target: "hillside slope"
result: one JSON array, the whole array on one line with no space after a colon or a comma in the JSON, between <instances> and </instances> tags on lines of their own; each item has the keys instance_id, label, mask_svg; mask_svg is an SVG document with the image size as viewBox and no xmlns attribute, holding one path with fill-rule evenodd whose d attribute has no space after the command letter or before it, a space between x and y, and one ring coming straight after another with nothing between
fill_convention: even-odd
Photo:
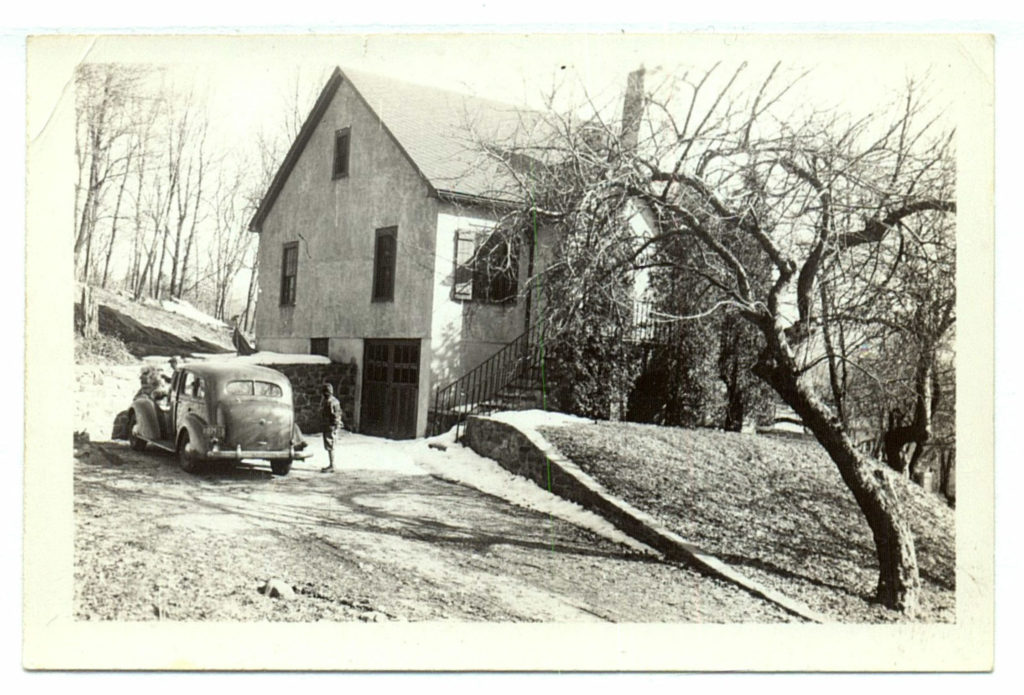
<instances>
[{"instance_id":1,"label":"hillside slope","mask_svg":"<svg viewBox=\"0 0 1024 695\"><path fill-rule=\"evenodd\" d=\"M900 616L871 602L878 573L872 536L853 498L841 480L835 466L816 442L760 435L606 422L542 429L543 435L612 493L652 515L674 531L748 575L842 622L876 622L898 620ZM921 622L955 621L955 571L954 512L939 498L908 482L903 487L903 500L911 520L923 584Z\"/></svg>"},{"instance_id":2,"label":"hillside slope","mask_svg":"<svg viewBox=\"0 0 1024 695\"><path fill-rule=\"evenodd\" d=\"M112 435L116 415L128 406L139 387L140 369L148 363L167 368L167 356L234 352L230 327L183 302L133 301L128 295L93 287L93 299L97 308L100 335L89 339L75 335L76 383L74 405L74 430L96 440L108 440ZM143 362L142 357L153 358Z\"/></svg>"},{"instance_id":3,"label":"hillside slope","mask_svg":"<svg viewBox=\"0 0 1024 695\"><path fill-rule=\"evenodd\" d=\"M151 300L135 301L125 294L93 287L93 298L98 307L98 320L100 333L120 339L132 355L139 357L150 355L178 355L196 353L214 353L233 352L232 329L226 324L199 311L186 302L170 300Z\"/></svg>"}]
</instances>

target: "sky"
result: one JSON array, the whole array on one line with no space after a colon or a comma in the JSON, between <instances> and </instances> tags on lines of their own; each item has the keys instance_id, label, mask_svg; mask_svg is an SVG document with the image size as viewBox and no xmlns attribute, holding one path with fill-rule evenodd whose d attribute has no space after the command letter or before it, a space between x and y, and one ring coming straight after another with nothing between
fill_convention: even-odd
<instances>
[{"instance_id":1,"label":"sky","mask_svg":"<svg viewBox=\"0 0 1024 695\"><path fill-rule=\"evenodd\" d=\"M144 35L46 39L39 53L60 54L62 70L69 70L79 60L162 64L183 83L192 83L207 96L211 122L226 140L243 140L262 126L277 121L297 86L309 107L333 66L349 67L534 108L542 108L544 95L557 83L567 99L578 99L583 88L601 106L618 100L628 72L642 65L647 68L649 85L688 66L707 67L722 59L727 67L745 61L763 73L777 60L795 70L812 69L802 86L808 100L857 108L888 102L910 76L930 76L931 89L940 103L955 103L964 65L953 71L959 52L955 42L932 36L875 36L806 35L799 38L766 35L606 34L400 34L196 36Z\"/></svg>"}]
</instances>

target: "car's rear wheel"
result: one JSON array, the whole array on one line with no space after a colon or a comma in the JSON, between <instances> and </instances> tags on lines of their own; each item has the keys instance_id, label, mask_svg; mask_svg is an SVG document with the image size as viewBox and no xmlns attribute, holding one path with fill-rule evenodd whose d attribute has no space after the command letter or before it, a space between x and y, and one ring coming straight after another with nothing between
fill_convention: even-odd
<instances>
[{"instance_id":1,"label":"car's rear wheel","mask_svg":"<svg viewBox=\"0 0 1024 695\"><path fill-rule=\"evenodd\" d=\"M283 460L275 460L271 462L272 474L279 476L285 476L289 474L293 462L289 459Z\"/></svg>"},{"instance_id":2,"label":"car's rear wheel","mask_svg":"<svg viewBox=\"0 0 1024 695\"><path fill-rule=\"evenodd\" d=\"M137 423L134 411L129 411L127 423L128 437L131 448L137 451L142 451L147 447L147 442L136 435L136 429Z\"/></svg>"},{"instance_id":3,"label":"car's rear wheel","mask_svg":"<svg viewBox=\"0 0 1024 695\"><path fill-rule=\"evenodd\" d=\"M197 453L191 445L187 432L183 432L180 437L177 450L179 465L182 470L188 473L194 473L198 470L199 464Z\"/></svg>"}]
</instances>

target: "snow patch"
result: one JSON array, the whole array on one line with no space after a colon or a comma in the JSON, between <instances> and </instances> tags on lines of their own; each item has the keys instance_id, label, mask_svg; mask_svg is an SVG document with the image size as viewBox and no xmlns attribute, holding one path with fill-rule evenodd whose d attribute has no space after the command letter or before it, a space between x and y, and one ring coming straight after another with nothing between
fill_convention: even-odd
<instances>
[{"instance_id":1,"label":"snow patch","mask_svg":"<svg viewBox=\"0 0 1024 695\"><path fill-rule=\"evenodd\" d=\"M595 420L557 412L535 409L531 410L499 412L486 416L490 419L512 425L518 428L529 428L563 426L573 424L593 424Z\"/></svg>"},{"instance_id":2,"label":"snow patch","mask_svg":"<svg viewBox=\"0 0 1024 695\"><path fill-rule=\"evenodd\" d=\"M186 301L174 299L162 299L154 303L161 309L216 328L223 328L228 327L226 323L207 314Z\"/></svg>"},{"instance_id":3,"label":"snow patch","mask_svg":"<svg viewBox=\"0 0 1024 695\"><path fill-rule=\"evenodd\" d=\"M419 466L402 442L374 437L348 432L343 432L337 437L334 450L334 465L339 474L353 470L377 471L409 475L429 475L428 471ZM312 457L293 462L293 468L300 470L318 470L326 466L328 462L327 454L323 445L322 434L308 434L303 436L307 444L307 451L312 453Z\"/></svg>"},{"instance_id":4,"label":"snow patch","mask_svg":"<svg viewBox=\"0 0 1024 695\"><path fill-rule=\"evenodd\" d=\"M454 430L445 434L425 440L415 440L402 443L418 465L436 477L469 486L517 505L556 517L591 531L605 538L641 551L652 552L650 548L623 533L602 517L544 490L529 480L513 474L500 466L496 461L479 455L471 449L455 442ZM429 447L430 443L444 445L444 451ZM529 413L552 414L542 411L523 411ZM546 417L543 424L550 424ZM582 418L571 418L576 422Z\"/></svg>"}]
</instances>

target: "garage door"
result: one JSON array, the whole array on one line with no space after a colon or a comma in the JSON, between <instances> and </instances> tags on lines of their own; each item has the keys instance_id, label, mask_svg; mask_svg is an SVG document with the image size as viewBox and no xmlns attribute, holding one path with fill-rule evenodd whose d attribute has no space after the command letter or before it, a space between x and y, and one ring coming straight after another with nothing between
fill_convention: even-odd
<instances>
[{"instance_id":1,"label":"garage door","mask_svg":"<svg viewBox=\"0 0 1024 695\"><path fill-rule=\"evenodd\" d=\"M361 431L367 434L398 439L416 437L420 344L420 340L366 340L364 344L364 361L361 416Z\"/></svg>"}]
</instances>

